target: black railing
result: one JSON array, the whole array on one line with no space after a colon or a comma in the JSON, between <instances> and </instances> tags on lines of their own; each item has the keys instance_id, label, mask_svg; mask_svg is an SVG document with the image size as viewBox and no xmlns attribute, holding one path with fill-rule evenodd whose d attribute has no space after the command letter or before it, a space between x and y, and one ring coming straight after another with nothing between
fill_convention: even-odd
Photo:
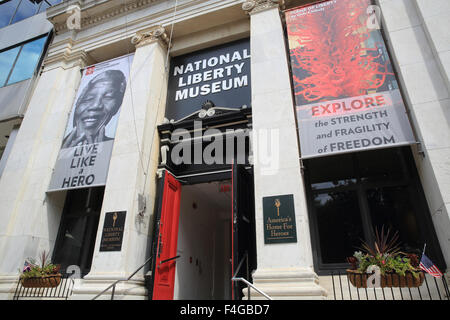
<instances>
[{"instance_id":1,"label":"black railing","mask_svg":"<svg viewBox=\"0 0 450 320\"><path fill-rule=\"evenodd\" d=\"M47 299L51 300L56 299L63 299L67 300L72 293L73 288L74 284L74 280L70 277L73 274L61 274L60 278L58 275L49 276L44 279L35 278L31 280L31 284L24 283L19 279L14 295L13 300L26 299Z\"/></svg>"},{"instance_id":2,"label":"black railing","mask_svg":"<svg viewBox=\"0 0 450 320\"><path fill-rule=\"evenodd\" d=\"M272 300L272 298L262 291L256 287L250 282L248 281L250 273L249 272L248 253L247 250L239 263L237 268L236 269L235 273L232 278L232 282L242 282L247 285L247 299L251 301L251 288L252 288L257 292L269 300ZM246 261L246 275L247 279L246 279L242 277L237 277L238 274L242 266L244 261Z\"/></svg>"},{"instance_id":3,"label":"black railing","mask_svg":"<svg viewBox=\"0 0 450 320\"><path fill-rule=\"evenodd\" d=\"M329 276L320 276L321 285L326 287L329 293L329 298L336 300L450 300L450 292L449 287L444 277L439 278L435 278L427 274L424 275L424 279L420 286L414 287L410 287L401 280L399 275L391 275L392 283L403 286L392 286L384 283L380 286L376 287L367 286L367 279L368 275L362 274L353 274L352 282L344 271L331 271Z\"/></svg>"},{"instance_id":4,"label":"black railing","mask_svg":"<svg viewBox=\"0 0 450 320\"><path fill-rule=\"evenodd\" d=\"M112 289L111 292L111 300L114 300L116 285L121 282L126 282L130 280L136 274L148 263L152 261L152 257L150 257L138 268L128 277L124 279L121 279L117 280L106 288L101 292L95 296L92 300L96 299L107 292L108 290ZM160 262L160 264L163 263L179 258L181 256L177 256Z\"/></svg>"}]
</instances>

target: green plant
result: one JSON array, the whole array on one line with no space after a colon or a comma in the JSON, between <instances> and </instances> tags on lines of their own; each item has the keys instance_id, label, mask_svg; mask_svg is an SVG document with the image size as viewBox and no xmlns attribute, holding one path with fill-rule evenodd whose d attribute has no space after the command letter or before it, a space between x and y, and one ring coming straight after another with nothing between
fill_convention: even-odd
<instances>
[{"instance_id":1,"label":"green plant","mask_svg":"<svg viewBox=\"0 0 450 320\"><path fill-rule=\"evenodd\" d=\"M54 275L58 274L61 265L56 265L51 263L48 258L48 253L44 250L40 256L40 262L38 265L33 258L28 258L25 262L25 264L20 277L22 279L38 277L41 277L49 275Z\"/></svg>"},{"instance_id":2,"label":"green plant","mask_svg":"<svg viewBox=\"0 0 450 320\"><path fill-rule=\"evenodd\" d=\"M370 265L375 265L379 267L382 275L389 273L395 273L404 276L408 272L412 273L414 277L418 278L420 270L417 265L417 255L413 254L408 254L401 252L398 233L396 231L392 236L389 229L385 232L383 226L380 233L376 228L375 233L375 240L372 245L363 241L361 247L361 251L356 251L352 258L346 258L352 265L352 269L356 270L364 274Z\"/></svg>"},{"instance_id":3,"label":"green plant","mask_svg":"<svg viewBox=\"0 0 450 320\"><path fill-rule=\"evenodd\" d=\"M384 226L382 226L380 233L376 227L375 232L375 240L373 245L363 241L361 249L367 253L373 256L381 255L397 255L400 251L400 244L398 240L399 238L398 231L396 232L390 237L390 230L389 228L385 234L384 230Z\"/></svg>"}]
</instances>

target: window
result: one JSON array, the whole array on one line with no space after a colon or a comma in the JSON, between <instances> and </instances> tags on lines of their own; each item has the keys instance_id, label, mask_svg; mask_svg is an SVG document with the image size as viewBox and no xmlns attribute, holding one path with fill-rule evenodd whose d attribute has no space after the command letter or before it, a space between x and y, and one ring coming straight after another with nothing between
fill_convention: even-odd
<instances>
[{"instance_id":1,"label":"window","mask_svg":"<svg viewBox=\"0 0 450 320\"><path fill-rule=\"evenodd\" d=\"M12 17L13 17L18 5L20 2L20 0L11 0L13 1L5 2L1 3L0 8L0 28L7 26L10 24Z\"/></svg>"},{"instance_id":2,"label":"window","mask_svg":"<svg viewBox=\"0 0 450 320\"><path fill-rule=\"evenodd\" d=\"M12 16L11 24L25 19L32 16L37 13L39 5L35 4L30 1L22 0L19 4L15 13L13 17Z\"/></svg>"},{"instance_id":3,"label":"window","mask_svg":"<svg viewBox=\"0 0 450 320\"><path fill-rule=\"evenodd\" d=\"M46 0L48 1L43 1L39 9L38 13L44 12L46 9L57 4L61 2L63 0Z\"/></svg>"},{"instance_id":4,"label":"window","mask_svg":"<svg viewBox=\"0 0 450 320\"><path fill-rule=\"evenodd\" d=\"M104 193L104 187L96 187L92 188L88 188L72 190L68 191L58 234L52 259L53 263L57 264L61 264L61 270L65 271L69 265L74 265L79 266L82 275L86 275L90 271L99 219Z\"/></svg>"},{"instance_id":5,"label":"window","mask_svg":"<svg viewBox=\"0 0 450 320\"><path fill-rule=\"evenodd\" d=\"M34 73L42 53L47 40L47 36L45 36L10 49L0 52L0 87L2 87L14 83L31 78Z\"/></svg>"},{"instance_id":6,"label":"window","mask_svg":"<svg viewBox=\"0 0 450 320\"><path fill-rule=\"evenodd\" d=\"M4 86L6 82L7 78L8 78L18 54L20 50L20 47L16 47L2 52L0 52L0 87Z\"/></svg>"},{"instance_id":7,"label":"window","mask_svg":"<svg viewBox=\"0 0 450 320\"><path fill-rule=\"evenodd\" d=\"M373 229L381 230L382 226L398 232L403 251L421 254L424 244L427 243L427 255L444 271L445 263L437 240L429 211L420 182L410 148L391 148L305 160L305 174L307 189L312 241L316 271L320 274L332 269L347 269L346 258L353 255L361 244L361 240L373 242L374 238Z\"/></svg>"},{"instance_id":8,"label":"window","mask_svg":"<svg viewBox=\"0 0 450 320\"><path fill-rule=\"evenodd\" d=\"M28 18L38 13L44 12L48 7L55 5L61 2L63 0L43 0L39 1L23 0L7 0L0 2L0 28L1 28Z\"/></svg>"}]
</instances>

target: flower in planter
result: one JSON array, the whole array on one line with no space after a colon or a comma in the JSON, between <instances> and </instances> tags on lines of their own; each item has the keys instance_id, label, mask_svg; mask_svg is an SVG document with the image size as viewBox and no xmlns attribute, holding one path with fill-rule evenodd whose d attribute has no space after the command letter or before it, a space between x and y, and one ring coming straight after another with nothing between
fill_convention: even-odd
<instances>
[{"instance_id":1,"label":"flower in planter","mask_svg":"<svg viewBox=\"0 0 450 320\"><path fill-rule=\"evenodd\" d=\"M21 274L20 279L34 278L38 278L51 275L59 275L60 265L56 265L51 263L48 259L48 253L45 251L43 251L40 256L40 264L37 264L34 259L28 258L25 262L24 267Z\"/></svg>"},{"instance_id":2,"label":"flower in planter","mask_svg":"<svg viewBox=\"0 0 450 320\"><path fill-rule=\"evenodd\" d=\"M385 234L383 225L381 232L375 231L375 240L372 245L366 242L362 242L361 251L356 251L352 257L347 258L347 261L352 265L351 269L362 273L366 273L367 269L370 265L375 265L379 267L382 275L389 273L394 273L404 277L408 271L417 279L419 276L418 259L417 255L404 253L400 251L400 244L398 240L399 236L397 231L391 236L389 228Z\"/></svg>"}]
</instances>

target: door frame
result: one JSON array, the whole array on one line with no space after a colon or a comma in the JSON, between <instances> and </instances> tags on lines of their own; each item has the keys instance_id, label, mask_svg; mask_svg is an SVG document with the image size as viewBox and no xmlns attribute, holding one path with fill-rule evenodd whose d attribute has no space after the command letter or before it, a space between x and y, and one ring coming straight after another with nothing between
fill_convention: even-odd
<instances>
[{"instance_id":1,"label":"door frame","mask_svg":"<svg viewBox=\"0 0 450 320\"><path fill-rule=\"evenodd\" d=\"M237 271L236 277L242 277L251 282L251 273L257 266L256 232L255 209L254 186L254 180L253 165L249 170L248 166L232 164L232 200L231 223L231 273L234 278ZM237 300L242 297L242 284L232 280L232 292L231 300ZM244 208L239 197L243 195L240 189L243 181L250 189L244 198L248 199L248 195L251 198L250 205ZM242 264L245 257L246 259L245 264L238 269L241 262ZM244 251L242 250L240 242L244 242ZM248 235L243 238L242 235ZM247 213L246 217L243 213ZM246 177L243 175L249 175Z\"/></svg>"},{"instance_id":2,"label":"door frame","mask_svg":"<svg viewBox=\"0 0 450 320\"><path fill-rule=\"evenodd\" d=\"M163 209L164 201L165 181L168 174L180 182L180 193L184 185L190 185L208 182L226 180L231 180L233 184L233 168L228 170L214 171L206 172L200 175L182 176L177 177L168 170L166 169L159 170L159 178L157 186L157 194L155 204L155 214L153 224L152 246L151 253L152 257L157 257L158 253L160 229L161 215ZM153 299L155 292L155 271L158 264L158 258L152 259L151 268L152 276L148 285L148 295L149 299ZM231 252L230 252L232 276L234 271L233 262L234 253L233 252L233 217L231 220ZM256 232L254 232L254 244L255 244L253 257L256 262ZM231 214L234 215L234 199L232 194ZM232 295L234 298L234 284L231 282L231 289ZM253 173L250 179L254 179ZM177 228L177 240L178 238L178 226ZM175 234L171 236L175 239ZM254 200L252 205L254 209Z\"/></svg>"}]
</instances>

